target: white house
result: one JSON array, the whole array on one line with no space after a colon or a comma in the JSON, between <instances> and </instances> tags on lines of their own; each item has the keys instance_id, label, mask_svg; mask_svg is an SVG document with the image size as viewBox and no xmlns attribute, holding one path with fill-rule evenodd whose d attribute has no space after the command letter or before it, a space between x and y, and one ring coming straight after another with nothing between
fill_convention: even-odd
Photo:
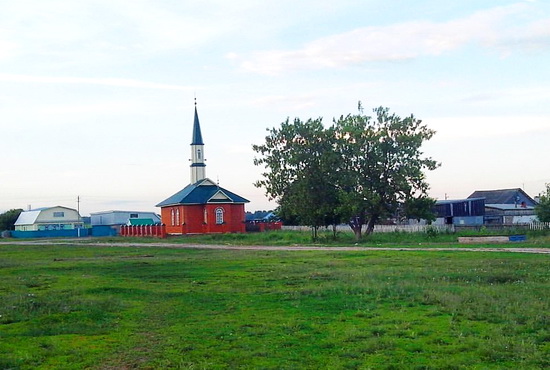
<instances>
[{"instance_id":1,"label":"white house","mask_svg":"<svg viewBox=\"0 0 550 370\"><path fill-rule=\"evenodd\" d=\"M15 223L15 231L33 231L56 230L71 230L83 227L83 223L77 210L70 208L59 206L47 207L21 212L21 213Z\"/></svg>"},{"instance_id":2,"label":"white house","mask_svg":"<svg viewBox=\"0 0 550 370\"><path fill-rule=\"evenodd\" d=\"M126 225L130 224L130 219L150 219L154 223L160 223L160 219L159 215L153 212L125 211L109 210L111 211L106 211L91 213L91 226L97 226L101 225L105 226Z\"/></svg>"}]
</instances>

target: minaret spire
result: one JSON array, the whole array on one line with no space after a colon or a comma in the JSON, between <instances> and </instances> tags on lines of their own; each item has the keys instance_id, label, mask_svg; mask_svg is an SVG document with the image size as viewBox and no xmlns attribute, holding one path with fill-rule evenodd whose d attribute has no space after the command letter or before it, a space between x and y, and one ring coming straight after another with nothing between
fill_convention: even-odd
<instances>
[{"instance_id":1,"label":"minaret spire","mask_svg":"<svg viewBox=\"0 0 550 370\"><path fill-rule=\"evenodd\" d=\"M191 184L195 183L206 178L205 168L206 166L204 156L204 143L202 137L201 131L200 124L197 111L197 103L195 97L195 104L193 130L191 146L191 159L192 163L190 167L191 171Z\"/></svg>"}]
</instances>

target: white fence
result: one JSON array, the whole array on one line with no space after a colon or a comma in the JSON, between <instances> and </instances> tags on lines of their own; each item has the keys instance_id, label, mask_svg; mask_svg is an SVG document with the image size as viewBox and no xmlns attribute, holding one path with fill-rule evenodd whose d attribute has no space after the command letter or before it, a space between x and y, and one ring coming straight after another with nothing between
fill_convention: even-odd
<instances>
[{"instance_id":1,"label":"white fence","mask_svg":"<svg viewBox=\"0 0 550 370\"><path fill-rule=\"evenodd\" d=\"M464 227L459 226L455 228L455 225L375 225L374 232L425 232L429 229L433 230L437 230L437 232L453 232ZM486 229L522 228L530 230L550 230L550 222L542 223L544 222L534 222L532 223L524 224L502 225L486 225ZM287 226L283 225L282 230L310 231L312 227L306 226ZM347 225L337 225L335 229L339 232L352 232L351 228ZM320 231L332 231L332 226L325 228L319 228ZM483 225L479 225L480 229L484 227ZM364 225L363 230L364 231L366 227Z\"/></svg>"},{"instance_id":2,"label":"white fence","mask_svg":"<svg viewBox=\"0 0 550 370\"><path fill-rule=\"evenodd\" d=\"M549 230L550 228L550 222L534 222L529 224L529 229L532 230Z\"/></svg>"},{"instance_id":3,"label":"white fence","mask_svg":"<svg viewBox=\"0 0 550 370\"><path fill-rule=\"evenodd\" d=\"M454 225L375 225L374 232L408 232L412 233L417 232L426 232L427 229L437 230L439 232L454 232ZM312 227L306 226L287 226L283 225L282 230L310 231ZM335 229L339 232L351 232L352 230L349 225L337 225ZM333 228L331 226L326 228L322 227L318 229L321 231L328 231L332 232ZM366 226L363 226L363 232L366 228Z\"/></svg>"}]
</instances>

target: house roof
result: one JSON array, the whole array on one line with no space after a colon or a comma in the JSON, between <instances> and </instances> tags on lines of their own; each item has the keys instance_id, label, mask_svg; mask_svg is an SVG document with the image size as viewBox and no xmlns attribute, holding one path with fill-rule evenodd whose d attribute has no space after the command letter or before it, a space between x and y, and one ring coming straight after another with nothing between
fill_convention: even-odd
<instances>
[{"instance_id":1,"label":"house roof","mask_svg":"<svg viewBox=\"0 0 550 370\"><path fill-rule=\"evenodd\" d=\"M520 188L514 188L512 189L486 190L482 191L476 191L467 198L478 198L482 197L486 199L485 202L487 204L513 204L511 205L519 204L525 201L527 206L535 206L537 203L526 193Z\"/></svg>"},{"instance_id":2,"label":"house roof","mask_svg":"<svg viewBox=\"0 0 550 370\"><path fill-rule=\"evenodd\" d=\"M154 220L150 218L133 218L129 219L128 223L130 226L153 225L155 224Z\"/></svg>"},{"instance_id":3,"label":"house roof","mask_svg":"<svg viewBox=\"0 0 550 370\"><path fill-rule=\"evenodd\" d=\"M161 207L180 204L185 205L215 203L248 203L248 200L217 185L211 179L204 179L187 186L167 199L156 205L157 207Z\"/></svg>"},{"instance_id":4,"label":"house roof","mask_svg":"<svg viewBox=\"0 0 550 370\"><path fill-rule=\"evenodd\" d=\"M113 210L106 210L108 211L91 212L90 215L96 215L111 214L122 213L126 214L135 213L142 215L156 215L156 213L155 212L145 211L133 211Z\"/></svg>"},{"instance_id":5,"label":"house roof","mask_svg":"<svg viewBox=\"0 0 550 370\"><path fill-rule=\"evenodd\" d=\"M194 117L193 132L192 141L191 145L204 145L201 132L199 120L196 106L196 102L195 105L195 110Z\"/></svg>"},{"instance_id":6,"label":"house roof","mask_svg":"<svg viewBox=\"0 0 550 370\"><path fill-rule=\"evenodd\" d=\"M31 225L35 223L42 210L38 209L36 210L25 211L21 212L14 225Z\"/></svg>"},{"instance_id":7,"label":"house roof","mask_svg":"<svg viewBox=\"0 0 550 370\"><path fill-rule=\"evenodd\" d=\"M534 210L534 206L527 206L523 207L519 204L487 204L485 208L489 208L501 210Z\"/></svg>"},{"instance_id":8,"label":"house roof","mask_svg":"<svg viewBox=\"0 0 550 370\"><path fill-rule=\"evenodd\" d=\"M448 204L452 204L465 202L472 201L484 200L486 198L468 198L466 199L452 199L438 200L436 201L436 205Z\"/></svg>"}]
</instances>

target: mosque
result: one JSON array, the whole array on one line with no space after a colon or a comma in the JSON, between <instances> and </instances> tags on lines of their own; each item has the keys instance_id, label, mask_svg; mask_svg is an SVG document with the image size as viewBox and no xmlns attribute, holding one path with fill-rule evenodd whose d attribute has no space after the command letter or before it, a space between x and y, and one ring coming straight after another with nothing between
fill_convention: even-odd
<instances>
[{"instance_id":1,"label":"mosque","mask_svg":"<svg viewBox=\"0 0 550 370\"><path fill-rule=\"evenodd\" d=\"M245 212L244 205L250 201L230 191L219 186L219 184L206 177L206 170L204 146L197 110L197 105L195 100L194 120L191 147L190 184L158 204L161 209L161 221L166 227L166 233L173 235L217 233L240 233L245 232Z\"/></svg>"}]
</instances>

